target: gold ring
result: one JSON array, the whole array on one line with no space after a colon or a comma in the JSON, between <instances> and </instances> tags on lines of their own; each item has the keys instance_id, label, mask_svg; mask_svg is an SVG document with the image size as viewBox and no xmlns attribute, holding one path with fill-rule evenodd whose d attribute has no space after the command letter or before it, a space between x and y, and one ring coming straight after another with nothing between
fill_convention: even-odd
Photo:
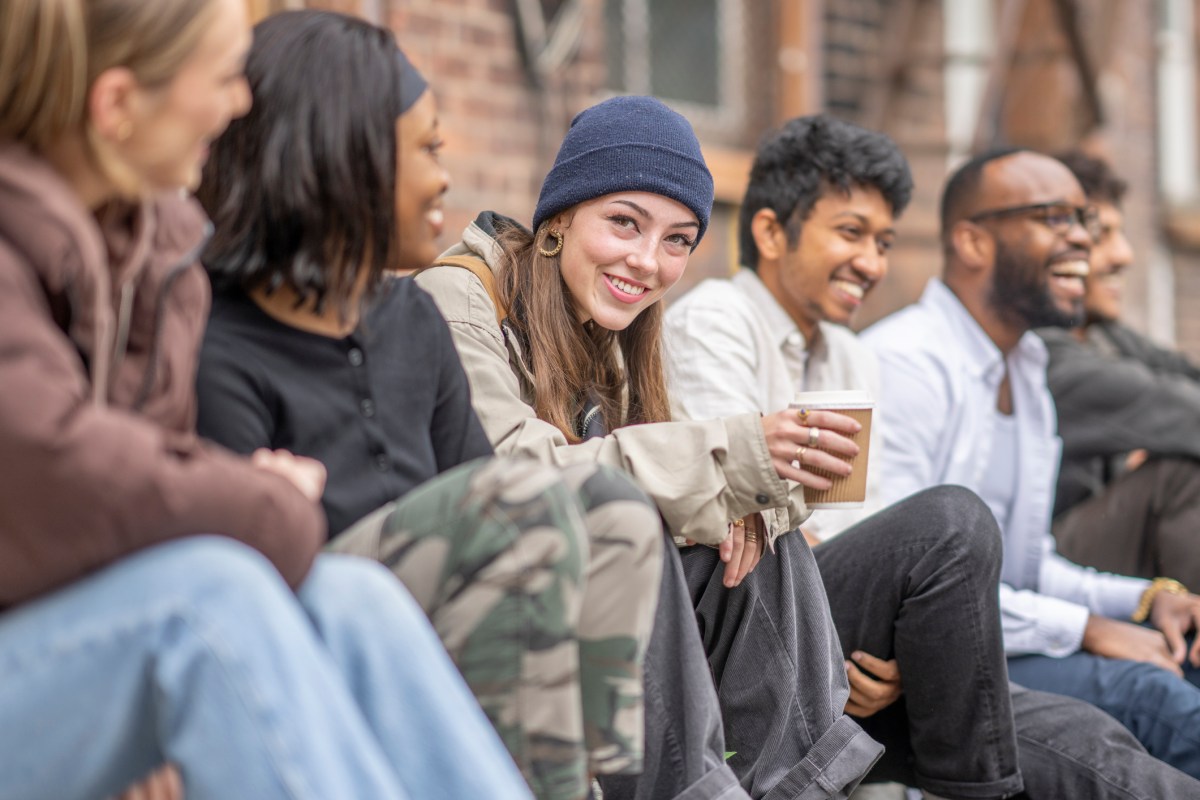
<instances>
[{"instance_id":1,"label":"gold ring","mask_svg":"<svg viewBox=\"0 0 1200 800\"><path fill-rule=\"evenodd\" d=\"M732 524L736 527L744 527L745 525L744 519L739 518L732 521Z\"/></svg>"},{"instance_id":2,"label":"gold ring","mask_svg":"<svg viewBox=\"0 0 1200 800\"><path fill-rule=\"evenodd\" d=\"M797 411L798 418L801 425L806 425L810 410L804 407L800 407Z\"/></svg>"},{"instance_id":3,"label":"gold ring","mask_svg":"<svg viewBox=\"0 0 1200 800\"><path fill-rule=\"evenodd\" d=\"M809 434L808 447L816 447L819 441L820 431L816 426L809 428Z\"/></svg>"},{"instance_id":4,"label":"gold ring","mask_svg":"<svg viewBox=\"0 0 1200 800\"><path fill-rule=\"evenodd\" d=\"M748 529L745 534L745 542L752 544L757 543L757 534L753 531Z\"/></svg>"},{"instance_id":5,"label":"gold ring","mask_svg":"<svg viewBox=\"0 0 1200 800\"><path fill-rule=\"evenodd\" d=\"M804 455L808 448L805 446L798 446L795 452L794 461L801 464L803 463L802 459Z\"/></svg>"}]
</instances>

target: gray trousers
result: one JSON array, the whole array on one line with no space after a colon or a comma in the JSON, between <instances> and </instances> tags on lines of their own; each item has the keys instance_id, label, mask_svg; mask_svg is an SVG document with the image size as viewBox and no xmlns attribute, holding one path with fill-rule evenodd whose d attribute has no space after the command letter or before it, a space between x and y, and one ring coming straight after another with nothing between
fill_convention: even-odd
<instances>
[{"instance_id":1,"label":"gray trousers","mask_svg":"<svg viewBox=\"0 0 1200 800\"><path fill-rule=\"evenodd\" d=\"M670 539L664 537L664 558L658 605L644 667L645 741L644 771L640 776L598 775L605 800L748 800L735 774L725 762L725 744L720 706L697 629L678 550Z\"/></svg>"},{"instance_id":2,"label":"gray trousers","mask_svg":"<svg viewBox=\"0 0 1200 800\"><path fill-rule=\"evenodd\" d=\"M1147 578L1163 576L1176 578L1195 592L1200 586L1200 462L1189 459L1154 458L1108 485L1102 493L1063 512L1054 520L1053 529L1059 553L1076 563L1115 573Z\"/></svg>"},{"instance_id":3,"label":"gray trousers","mask_svg":"<svg viewBox=\"0 0 1200 800\"><path fill-rule=\"evenodd\" d=\"M712 548L694 547L682 551L683 578L679 558L668 552L653 633L646 661L646 771L641 777L601 776L605 800L837 798L845 797L861 777L942 788L945 798L1016 797L1065 799L1200 798L1200 784L1150 756L1116 721L1084 702L1009 686L1000 640L997 583L1001 547L995 522L980 500L964 489L939 487L895 506L816 550L829 575L818 575L813 555L799 535L786 535L741 586L729 591L722 584L723 565ZM856 648L900 661L907 696L888 710L860 722L889 750L871 769L880 749L842 710L848 692L841 658ZM989 679L964 679L955 669L987 672ZM1022 786L1014 762L1024 774L1028 795L1014 795ZM942 618L957 621L958 627L931 627ZM830 607L846 631L831 626ZM722 757L726 747L735 754L725 764ZM984 644L963 646L964 636Z\"/></svg>"},{"instance_id":4,"label":"gray trousers","mask_svg":"<svg viewBox=\"0 0 1200 800\"><path fill-rule=\"evenodd\" d=\"M811 554L797 535L806 557L807 574L781 569L775 559L764 559L752 575L757 583L784 584L789 598L806 597L802 604L775 604L770 611L757 590L724 590L716 550L691 546L678 555L669 540L656 618L645 664L646 770L641 776L599 776L605 800L841 800L850 794L883 750L842 712L849 692L837 643ZM687 570L694 566L722 589L708 594L706 600L689 594L691 575ZM740 679L721 680L728 662L733 662ZM770 719L779 726L768 732L759 729L760 720ZM749 602L723 603L722 594L748 598ZM780 704L794 711L780 715L773 710ZM797 679L797 663L804 678ZM772 619L781 612L786 620Z\"/></svg>"},{"instance_id":5,"label":"gray trousers","mask_svg":"<svg viewBox=\"0 0 1200 800\"><path fill-rule=\"evenodd\" d=\"M882 748L843 712L849 691L839 642L816 564L802 536L790 533L776 541L776 554L767 554L740 586L728 590L722 583L724 565L714 549L694 546L683 551L683 564L704 647L714 678L724 720L726 747L734 753L728 761L753 799L788 800L795 798L840 798L848 795L880 756Z\"/></svg>"}]
</instances>

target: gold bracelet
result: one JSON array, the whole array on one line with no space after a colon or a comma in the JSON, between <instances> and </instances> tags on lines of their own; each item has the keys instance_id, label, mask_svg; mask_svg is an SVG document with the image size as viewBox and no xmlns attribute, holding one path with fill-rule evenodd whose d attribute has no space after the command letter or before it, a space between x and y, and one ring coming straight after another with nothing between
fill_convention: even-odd
<instances>
[{"instance_id":1,"label":"gold bracelet","mask_svg":"<svg viewBox=\"0 0 1200 800\"><path fill-rule=\"evenodd\" d=\"M1136 609L1131 616L1131 620L1136 623L1142 623L1148 618L1156 596L1163 592L1174 595L1188 595L1188 589L1178 581L1170 578L1160 577L1154 579L1143 593Z\"/></svg>"}]
</instances>

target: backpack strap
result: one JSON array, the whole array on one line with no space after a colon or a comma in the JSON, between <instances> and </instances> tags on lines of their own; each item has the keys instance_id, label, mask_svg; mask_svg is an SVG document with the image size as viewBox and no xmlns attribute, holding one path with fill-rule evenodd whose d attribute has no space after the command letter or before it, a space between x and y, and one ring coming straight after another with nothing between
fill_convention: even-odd
<instances>
[{"instance_id":1,"label":"backpack strap","mask_svg":"<svg viewBox=\"0 0 1200 800\"><path fill-rule=\"evenodd\" d=\"M430 266L417 271L419 272L436 267L446 266L466 269L477 277L482 283L495 308L497 324L503 323L507 316L507 310L501 300L495 275L489 266L480 257L470 255L444 256Z\"/></svg>"}]
</instances>

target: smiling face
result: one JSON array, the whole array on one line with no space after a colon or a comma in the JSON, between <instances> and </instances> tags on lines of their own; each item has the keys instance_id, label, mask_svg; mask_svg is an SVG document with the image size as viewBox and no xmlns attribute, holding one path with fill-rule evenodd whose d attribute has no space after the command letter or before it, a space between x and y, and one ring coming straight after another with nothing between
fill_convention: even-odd
<instances>
[{"instance_id":1,"label":"smiling face","mask_svg":"<svg viewBox=\"0 0 1200 800\"><path fill-rule=\"evenodd\" d=\"M1046 326L1070 327L1082 321L1085 284L1092 241L1089 232L1073 217L1063 224L1055 217L1031 213L983 220L979 223L989 230L995 241L990 302L999 315L1027 328ZM1082 189L1068 168L1055 159L1031 152L1021 152L988 165L984 172L987 185L978 213L986 210L1050 204L1082 209L1087 203Z\"/></svg>"},{"instance_id":2,"label":"smiling face","mask_svg":"<svg viewBox=\"0 0 1200 800\"><path fill-rule=\"evenodd\" d=\"M115 147L117 156L144 187L149 189L194 188L198 186L202 167L208 155L209 143L225 129L231 119L241 116L250 108L251 96L244 74L245 59L252 40L242 0L213 0L212 20L196 48L176 75L165 86L134 89L130 106L131 135Z\"/></svg>"},{"instance_id":3,"label":"smiling face","mask_svg":"<svg viewBox=\"0 0 1200 800\"><path fill-rule=\"evenodd\" d=\"M762 226L762 233L772 240L759 242L759 254L776 258L760 258L758 270L763 282L805 335L811 339L820 321L848 324L872 288L887 275L887 257L895 238L893 212L880 191L872 187L854 187L848 194L832 189L819 198L803 223L795 246L786 243L786 230L778 224ZM774 218L773 211L759 211Z\"/></svg>"},{"instance_id":4,"label":"smiling face","mask_svg":"<svg viewBox=\"0 0 1200 800\"><path fill-rule=\"evenodd\" d=\"M683 204L660 195L644 192L613 193L581 204L551 225L564 233L564 240L560 260L562 274L580 323L592 320L602 328L613 331L625 330L643 310L659 300L682 276L699 230L698 217Z\"/></svg>"},{"instance_id":5,"label":"smiling face","mask_svg":"<svg viewBox=\"0 0 1200 800\"><path fill-rule=\"evenodd\" d=\"M403 270L420 269L432 263L439 253L437 242L444 226L443 197L449 187L449 175L438 158L443 142L439 130L436 103L432 90L427 90L396 122L397 173L396 182L396 212L398 251L397 268Z\"/></svg>"},{"instance_id":6,"label":"smiling face","mask_svg":"<svg viewBox=\"0 0 1200 800\"><path fill-rule=\"evenodd\" d=\"M1100 235L1091 252L1089 275L1084 303L1088 321L1114 321L1119 319L1122 306L1125 270L1132 264L1133 256L1132 250L1123 228L1123 214L1115 204L1105 202L1097 204L1100 226Z\"/></svg>"}]
</instances>

